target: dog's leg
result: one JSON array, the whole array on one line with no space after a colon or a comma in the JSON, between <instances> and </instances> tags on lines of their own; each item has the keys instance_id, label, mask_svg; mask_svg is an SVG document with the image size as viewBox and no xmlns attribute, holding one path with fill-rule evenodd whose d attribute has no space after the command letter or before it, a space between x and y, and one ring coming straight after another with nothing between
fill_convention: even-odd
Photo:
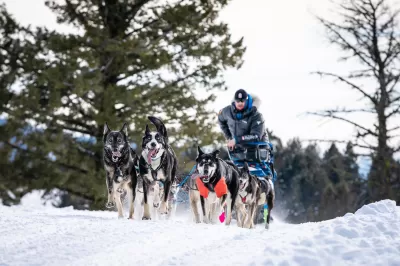
<instances>
[{"instance_id":1,"label":"dog's leg","mask_svg":"<svg viewBox=\"0 0 400 266\"><path fill-rule=\"evenodd\" d=\"M225 206L227 202L227 194L223 194L225 195L222 195L218 202L219 203L218 206L220 211L218 212L220 213L217 213L218 216L223 212L225 211ZM226 212L225 215L227 214ZM215 205L217 205L216 203ZM216 213L216 210L215 211Z\"/></svg>"},{"instance_id":2,"label":"dog's leg","mask_svg":"<svg viewBox=\"0 0 400 266\"><path fill-rule=\"evenodd\" d=\"M111 208L115 207L114 191L113 186L113 181L111 177L113 174L114 173L109 174L111 173L107 172L106 177L106 182L108 193L108 199L106 204L106 208Z\"/></svg>"},{"instance_id":3,"label":"dog's leg","mask_svg":"<svg viewBox=\"0 0 400 266\"><path fill-rule=\"evenodd\" d=\"M209 223L208 217L209 211L208 200L207 200L202 196L200 196L201 206L202 206L203 218L203 222L205 223Z\"/></svg>"},{"instance_id":4,"label":"dog's leg","mask_svg":"<svg viewBox=\"0 0 400 266\"><path fill-rule=\"evenodd\" d=\"M198 209L198 204L200 197L200 196L199 192L191 189L190 190L189 192L190 204L194 217L196 223L200 223L200 217Z\"/></svg>"},{"instance_id":5,"label":"dog's leg","mask_svg":"<svg viewBox=\"0 0 400 266\"><path fill-rule=\"evenodd\" d=\"M249 229L254 228L254 216L257 205L255 201L254 201L249 205L249 209L245 225L244 227Z\"/></svg>"},{"instance_id":6,"label":"dog's leg","mask_svg":"<svg viewBox=\"0 0 400 266\"><path fill-rule=\"evenodd\" d=\"M133 219L134 214L134 210L135 206L134 207L136 195L136 177L134 181L133 179L128 185L131 191L130 192L128 197L130 206L128 219Z\"/></svg>"},{"instance_id":7,"label":"dog's leg","mask_svg":"<svg viewBox=\"0 0 400 266\"><path fill-rule=\"evenodd\" d=\"M135 204L135 210L134 215L136 219L141 219L141 218L143 214L143 207L144 203L143 196L143 192L142 194L143 188L138 186L137 186L135 190L136 195L134 200Z\"/></svg>"},{"instance_id":8,"label":"dog's leg","mask_svg":"<svg viewBox=\"0 0 400 266\"><path fill-rule=\"evenodd\" d=\"M151 220L150 209L149 210L148 195L148 186L144 180L143 185L144 208L142 220Z\"/></svg>"},{"instance_id":9,"label":"dog's leg","mask_svg":"<svg viewBox=\"0 0 400 266\"><path fill-rule=\"evenodd\" d=\"M158 213L160 205L161 199L162 190L160 188L158 181L156 181L152 183L150 191L151 191L151 195L150 196L153 201L151 206L153 206L151 214L154 219L158 219ZM150 202L149 204L151 204Z\"/></svg>"},{"instance_id":10,"label":"dog's leg","mask_svg":"<svg viewBox=\"0 0 400 266\"><path fill-rule=\"evenodd\" d=\"M177 187L176 180L177 167L178 161L176 157L174 157L174 161L173 166L171 171L170 180L171 182L170 187L170 191L167 198L169 207L168 210L168 218L169 218L173 217L176 213L177 205L177 197L180 189L181 188ZM170 192L172 195L172 200L169 200Z\"/></svg>"},{"instance_id":11,"label":"dog's leg","mask_svg":"<svg viewBox=\"0 0 400 266\"><path fill-rule=\"evenodd\" d=\"M237 222L238 227L244 227L245 219L246 221L247 217L246 207L237 196L235 207L237 218L238 224Z\"/></svg>"},{"instance_id":12,"label":"dog's leg","mask_svg":"<svg viewBox=\"0 0 400 266\"><path fill-rule=\"evenodd\" d=\"M177 199L180 188L174 183L172 183L170 191L170 198L168 198L168 203L169 201L168 208L168 219L175 216L177 207Z\"/></svg>"},{"instance_id":13,"label":"dog's leg","mask_svg":"<svg viewBox=\"0 0 400 266\"><path fill-rule=\"evenodd\" d=\"M274 206L274 195L272 191L267 197L268 210L267 219L265 227L267 229L269 229L270 218L271 212Z\"/></svg>"},{"instance_id":14,"label":"dog's leg","mask_svg":"<svg viewBox=\"0 0 400 266\"><path fill-rule=\"evenodd\" d=\"M209 220L211 224L215 224L217 221L215 215L216 217L217 206L217 202L214 202L209 205L211 205L210 207L210 211Z\"/></svg>"},{"instance_id":15,"label":"dog's leg","mask_svg":"<svg viewBox=\"0 0 400 266\"><path fill-rule=\"evenodd\" d=\"M232 210L234 206L234 200L232 198L232 194L229 193L229 195L226 199L226 216L225 225L230 225L232 217Z\"/></svg>"},{"instance_id":16,"label":"dog's leg","mask_svg":"<svg viewBox=\"0 0 400 266\"><path fill-rule=\"evenodd\" d=\"M211 224L216 224L218 220L219 213L218 212L220 206L219 202L221 201L217 198L215 193L210 193L208 198L207 199L208 203L209 201L209 212L208 219Z\"/></svg>"},{"instance_id":17,"label":"dog's leg","mask_svg":"<svg viewBox=\"0 0 400 266\"><path fill-rule=\"evenodd\" d=\"M164 186L164 193L163 198L161 203L160 212L161 215L165 215L168 214L168 200L171 186L171 182L169 181L165 181Z\"/></svg>"},{"instance_id":18,"label":"dog's leg","mask_svg":"<svg viewBox=\"0 0 400 266\"><path fill-rule=\"evenodd\" d=\"M120 219L124 217L123 212L123 207L121 199L121 193L118 193L117 190L119 190L119 186L118 188L114 186L115 190L114 189L114 194L117 195L116 200L116 204L118 211L118 218Z\"/></svg>"},{"instance_id":19,"label":"dog's leg","mask_svg":"<svg viewBox=\"0 0 400 266\"><path fill-rule=\"evenodd\" d=\"M243 227L243 219L244 217L240 210L240 207L238 203L236 203L235 206L237 221L237 226L239 227Z\"/></svg>"}]
</instances>

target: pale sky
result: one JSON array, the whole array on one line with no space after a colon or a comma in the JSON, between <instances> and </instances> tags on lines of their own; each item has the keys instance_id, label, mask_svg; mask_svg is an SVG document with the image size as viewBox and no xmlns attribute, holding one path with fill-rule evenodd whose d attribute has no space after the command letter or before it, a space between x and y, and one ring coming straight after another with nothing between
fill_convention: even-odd
<instances>
[{"instance_id":1,"label":"pale sky","mask_svg":"<svg viewBox=\"0 0 400 266\"><path fill-rule=\"evenodd\" d=\"M297 137L304 139L330 139L349 140L354 132L354 128L343 122L335 121L313 116L304 116L304 112L325 109L330 109L342 106L353 108L355 103L359 106L360 95L339 83L334 83L332 79L311 75L310 72L319 70L341 73L349 69L360 69L359 65L355 63L343 63L336 61L342 55L337 47L329 44L323 29L314 18L312 13L328 18L332 17L330 9L331 5L329 0L281 0L277 1L257 0L233 0L230 4L221 14L221 19L227 22L235 39L244 36L244 43L247 48L244 58L245 62L241 70L230 70L225 73L226 82L229 88L228 92L218 93L219 97L213 106L216 112L223 107L229 104L235 91L240 88L247 90L250 94L256 94L262 99L263 103L260 109L264 116L267 127L282 139L285 144L290 138ZM69 30L56 24L54 15L44 5L44 0L5 0L9 11L15 15L18 20L24 24L42 25L62 30ZM373 121L365 115L358 115L357 122L369 127ZM320 144L324 150L328 144Z\"/></svg>"}]
</instances>

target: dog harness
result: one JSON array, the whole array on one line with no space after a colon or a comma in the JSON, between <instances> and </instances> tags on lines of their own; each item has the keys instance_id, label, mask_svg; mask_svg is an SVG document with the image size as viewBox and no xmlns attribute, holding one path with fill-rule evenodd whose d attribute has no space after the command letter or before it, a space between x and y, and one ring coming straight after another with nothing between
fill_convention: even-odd
<instances>
[{"instance_id":1,"label":"dog harness","mask_svg":"<svg viewBox=\"0 0 400 266\"><path fill-rule=\"evenodd\" d=\"M222 197L223 195L227 194L228 189L227 186L225 179L225 177L221 177L221 178L217 183L214 188L214 190L218 198ZM201 196L202 196L205 198L207 198L210 190L207 188L201 180L200 178L196 178L196 183Z\"/></svg>"}]
</instances>

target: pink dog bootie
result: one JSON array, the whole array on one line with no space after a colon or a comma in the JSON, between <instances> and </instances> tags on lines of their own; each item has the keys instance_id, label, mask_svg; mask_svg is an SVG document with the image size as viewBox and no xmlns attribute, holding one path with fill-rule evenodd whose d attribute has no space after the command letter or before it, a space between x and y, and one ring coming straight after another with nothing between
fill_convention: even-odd
<instances>
[{"instance_id":1,"label":"pink dog bootie","mask_svg":"<svg viewBox=\"0 0 400 266\"><path fill-rule=\"evenodd\" d=\"M223 223L225 220L225 211L223 211L219 217L220 222Z\"/></svg>"}]
</instances>

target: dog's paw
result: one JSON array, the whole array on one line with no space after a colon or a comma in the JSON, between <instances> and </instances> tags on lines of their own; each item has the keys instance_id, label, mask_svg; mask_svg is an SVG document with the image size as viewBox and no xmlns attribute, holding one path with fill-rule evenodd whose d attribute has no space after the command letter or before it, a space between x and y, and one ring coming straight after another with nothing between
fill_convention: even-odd
<instances>
[{"instance_id":1,"label":"dog's paw","mask_svg":"<svg viewBox=\"0 0 400 266\"><path fill-rule=\"evenodd\" d=\"M115 207L115 203L113 202L107 202L105 205L106 208L111 208Z\"/></svg>"},{"instance_id":2,"label":"dog's paw","mask_svg":"<svg viewBox=\"0 0 400 266\"><path fill-rule=\"evenodd\" d=\"M167 210L163 212L160 212L160 215L168 215L169 211L168 213L168 210Z\"/></svg>"},{"instance_id":3,"label":"dog's paw","mask_svg":"<svg viewBox=\"0 0 400 266\"><path fill-rule=\"evenodd\" d=\"M152 218L148 217L143 216L142 220L152 220L150 219Z\"/></svg>"}]
</instances>

